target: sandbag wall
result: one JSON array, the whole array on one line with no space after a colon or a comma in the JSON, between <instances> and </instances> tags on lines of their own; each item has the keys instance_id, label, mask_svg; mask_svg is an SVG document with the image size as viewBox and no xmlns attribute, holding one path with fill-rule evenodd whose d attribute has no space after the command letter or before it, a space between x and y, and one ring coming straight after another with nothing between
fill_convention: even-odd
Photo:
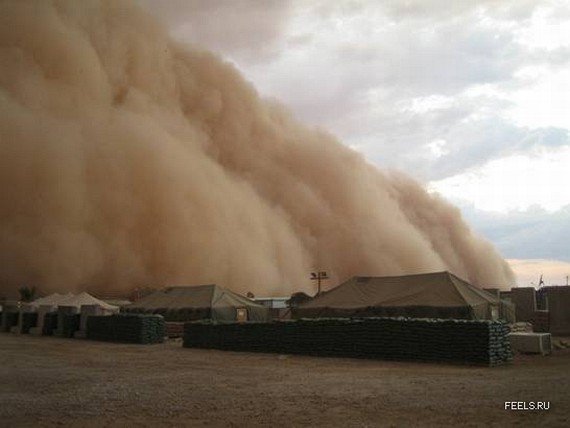
<instances>
[{"instance_id":1,"label":"sandbag wall","mask_svg":"<svg viewBox=\"0 0 570 428\"><path fill-rule=\"evenodd\" d=\"M34 312L30 312L26 313L22 313L21 316L21 323L22 321L21 332L23 334L28 334L30 333L30 329L36 326L38 318L38 314Z\"/></svg>"},{"instance_id":2,"label":"sandbag wall","mask_svg":"<svg viewBox=\"0 0 570 428\"><path fill-rule=\"evenodd\" d=\"M58 321L58 313L56 312L49 312L44 315L44 322L42 328L42 335L48 336L52 336L57 329Z\"/></svg>"},{"instance_id":3,"label":"sandbag wall","mask_svg":"<svg viewBox=\"0 0 570 428\"><path fill-rule=\"evenodd\" d=\"M4 311L2 314L2 323L1 328L2 332L9 332L12 327L17 325L18 321L19 314L18 312Z\"/></svg>"},{"instance_id":4,"label":"sandbag wall","mask_svg":"<svg viewBox=\"0 0 570 428\"><path fill-rule=\"evenodd\" d=\"M166 321L165 324L165 335L169 338L182 338L184 334L184 323L182 322L170 322Z\"/></svg>"},{"instance_id":5,"label":"sandbag wall","mask_svg":"<svg viewBox=\"0 0 570 428\"><path fill-rule=\"evenodd\" d=\"M116 342L148 344L151 343L163 343L165 334L165 327L164 318L159 315L127 314L119 314L108 316L91 316L87 318L86 339Z\"/></svg>"},{"instance_id":6,"label":"sandbag wall","mask_svg":"<svg viewBox=\"0 0 570 428\"><path fill-rule=\"evenodd\" d=\"M76 331L79 330L80 322L80 314L68 314L58 313L58 328L54 332L55 335L66 338L73 338Z\"/></svg>"},{"instance_id":7,"label":"sandbag wall","mask_svg":"<svg viewBox=\"0 0 570 428\"><path fill-rule=\"evenodd\" d=\"M257 352L268 352L322 356L348 357L416 361L445 362L491 366L501 365L513 361L508 337L509 329L506 324L496 321L483 321L397 318L367 318L363 319L303 319L296 321L276 321L269 323L243 323L219 324L204 322L185 323L184 347L207 348L236 351Z\"/></svg>"}]
</instances>

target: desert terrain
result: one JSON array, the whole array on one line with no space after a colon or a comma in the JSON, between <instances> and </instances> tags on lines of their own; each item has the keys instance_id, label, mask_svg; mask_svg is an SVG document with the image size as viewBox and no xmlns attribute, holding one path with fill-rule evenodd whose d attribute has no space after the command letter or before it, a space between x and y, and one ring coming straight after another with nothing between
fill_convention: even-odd
<instances>
[{"instance_id":1,"label":"desert terrain","mask_svg":"<svg viewBox=\"0 0 570 428\"><path fill-rule=\"evenodd\" d=\"M495 427L518 426L570 427L570 350L557 350L551 356L517 355L512 365L493 368L351 359L321 358L287 355L239 353L183 348L180 341L173 340L157 345L130 345L48 337L19 336L2 333L0 339L0 427L43 427L62 426L85 427L243 427L375 427L440 426ZM509 411L504 409L504 401L549 402L548 411Z\"/></svg>"}]
</instances>

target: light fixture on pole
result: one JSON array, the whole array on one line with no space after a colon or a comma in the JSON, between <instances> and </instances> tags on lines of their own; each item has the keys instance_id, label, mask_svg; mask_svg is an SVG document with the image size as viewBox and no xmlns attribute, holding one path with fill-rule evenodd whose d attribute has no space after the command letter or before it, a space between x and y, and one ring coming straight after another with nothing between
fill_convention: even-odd
<instances>
[{"instance_id":1,"label":"light fixture on pole","mask_svg":"<svg viewBox=\"0 0 570 428\"><path fill-rule=\"evenodd\" d=\"M311 276L310 280L317 281L318 289L317 295L321 294L321 281L329 278L326 272L322 271L317 271L319 272L311 272Z\"/></svg>"}]
</instances>

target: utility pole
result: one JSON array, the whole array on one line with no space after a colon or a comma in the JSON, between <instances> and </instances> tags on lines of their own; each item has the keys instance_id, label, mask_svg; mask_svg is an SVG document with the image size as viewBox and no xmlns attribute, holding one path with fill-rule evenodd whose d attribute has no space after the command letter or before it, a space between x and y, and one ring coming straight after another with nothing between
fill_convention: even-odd
<instances>
[{"instance_id":1,"label":"utility pole","mask_svg":"<svg viewBox=\"0 0 570 428\"><path fill-rule=\"evenodd\" d=\"M318 289L317 295L321 295L321 281L329 278L326 272L322 271L317 271L319 272L311 272L311 276L310 280L317 281Z\"/></svg>"}]
</instances>

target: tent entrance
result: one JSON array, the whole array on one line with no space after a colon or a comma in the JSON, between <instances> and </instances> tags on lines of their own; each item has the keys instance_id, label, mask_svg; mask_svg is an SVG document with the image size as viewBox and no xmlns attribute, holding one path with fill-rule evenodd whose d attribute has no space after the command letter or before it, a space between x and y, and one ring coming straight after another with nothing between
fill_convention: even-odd
<instances>
[{"instance_id":1,"label":"tent entrance","mask_svg":"<svg viewBox=\"0 0 570 428\"><path fill-rule=\"evenodd\" d=\"M236 308L236 318L237 322L247 322L248 320L248 312L246 308Z\"/></svg>"}]
</instances>

